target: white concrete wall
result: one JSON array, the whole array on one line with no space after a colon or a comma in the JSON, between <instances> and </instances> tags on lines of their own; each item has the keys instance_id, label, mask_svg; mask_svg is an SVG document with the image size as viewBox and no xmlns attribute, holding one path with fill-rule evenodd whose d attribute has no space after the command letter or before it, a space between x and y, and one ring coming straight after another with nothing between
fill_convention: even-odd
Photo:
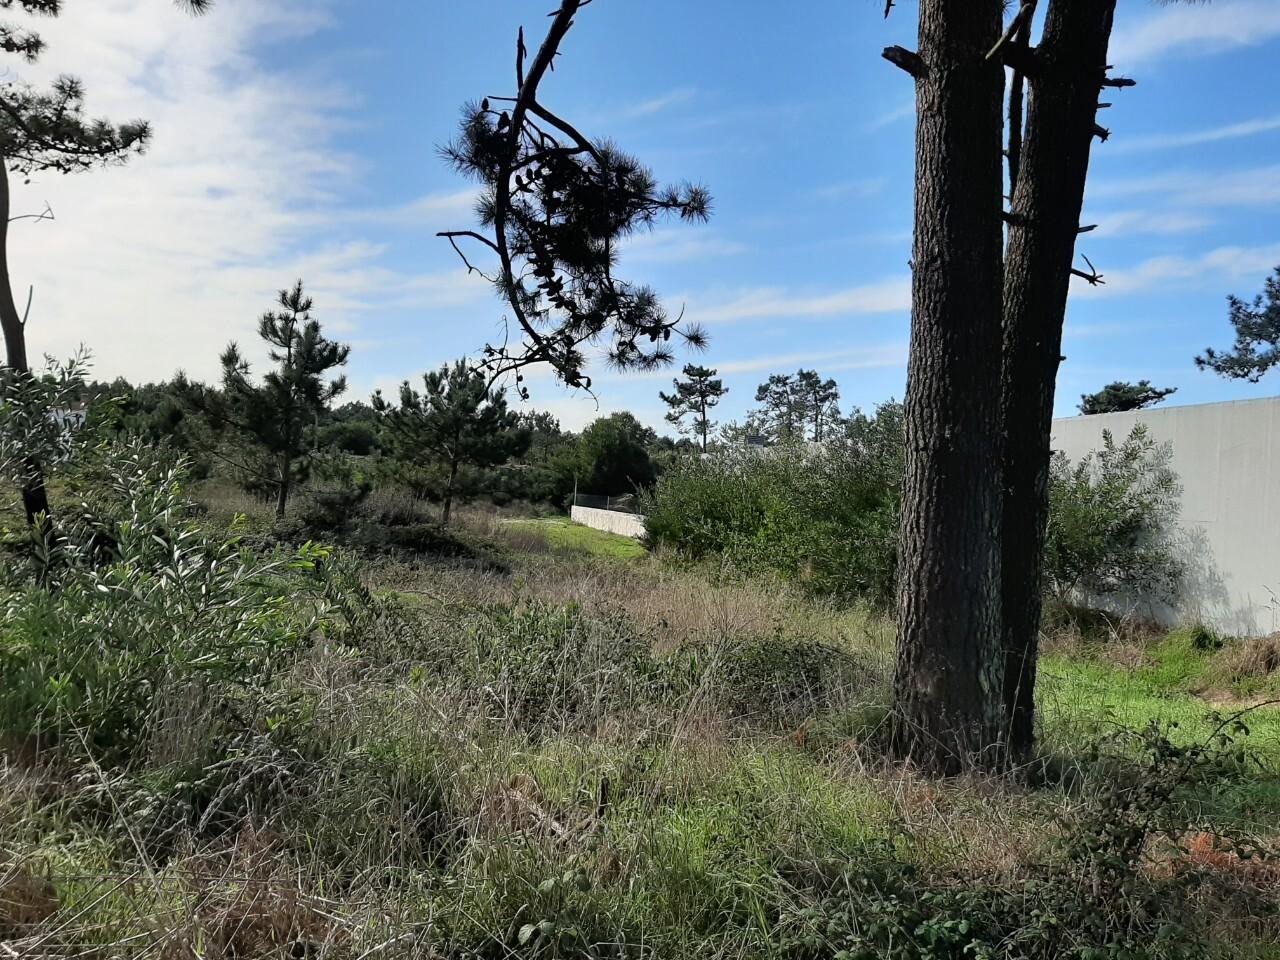
<instances>
[{"instance_id":1,"label":"white concrete wall","mask_svg":"<svg viewBox=\"0 0 1280 960\"><path fill-rule=\"evenodd\" d=\"M585 507L575 505L571 509L571 520L592 528L638 539L645 537L645 517L636 514Z\"/></svg>"},{"instance_id":2,"label":"white concrete wall","mask_svg":"<svg viewBox=\"0 0 1280 960\"><path fill-rule=\"evenodd\" d=\"M1138 423L1145 423L1153 440L1172 442L1172 465L1183 487L1177 549L1189 572L1176 610L1145 608L1162 620L1198 619L1228 633L1257 635L1280 631L1280 473L1280 399L1274 398L1165 408L1055 420L1053 427L1053 447L1075 461L1101 446L1102 430L1110 430L1118 442Z\"/></svg>"}]
</instances>

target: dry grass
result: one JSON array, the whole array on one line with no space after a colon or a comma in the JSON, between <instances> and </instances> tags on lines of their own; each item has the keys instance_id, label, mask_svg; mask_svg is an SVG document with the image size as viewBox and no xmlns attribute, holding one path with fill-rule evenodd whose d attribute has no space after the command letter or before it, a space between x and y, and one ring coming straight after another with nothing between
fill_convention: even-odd
<instances>
[{"instance_id":1,"label":"dry grass","mask_svg":"<svg viewBox=\"0 0 1280 960\"><path fill-rule=\"evenodd\" d=\"M617 564L529 544L498 515L467 509L458 522L464 536L502 549L510 570L439 560L372 560L359 571L370 587L389 593L354 630L318 629L312 645L264 690L227 701L191 678L159 693L141 757L117 768L48 765L21 740L0 746L0 781L0 953L26 957L395 960L491 957L777 957L780 916L819 895L810 887L834 867L855 868L881 843L920 871L920 883L1021 885L1053 856L1065 811L1086 801L1065 789L1031 790L1004 779L925 780L877 753L892 658L892 632L883 619L806 600L784 584L670 566L653 557ZM521 929L545 922L583 934L556 947L520 945ZM1078 636L1055 640L1059 654L1088 642ZM644 942L643 950L598 946Z\"/></svg>"}]
</instances>

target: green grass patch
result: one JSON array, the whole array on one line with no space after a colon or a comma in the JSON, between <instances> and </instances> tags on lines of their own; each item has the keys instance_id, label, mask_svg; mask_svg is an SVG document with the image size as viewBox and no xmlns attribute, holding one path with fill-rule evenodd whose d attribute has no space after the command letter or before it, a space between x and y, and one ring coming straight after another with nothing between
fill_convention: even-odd
<instances>
[{"instance_id":1,"label":"green grass patch","mask_svg":"<svg viewBox=\"0 0 1280 960\"><path fill-rule=\"evenodd\" d=\"M587 527L562 517L510 520L505 523L513 529L532 532L544 538L549 545L554 548L618 560L634 560L648 553L642 544L631 538Z\"/></svg>"},{"instance_id":2,"label":"green grass patch","mask_svg":"<svg viewBox=\"0 0 1280 960\"><path fill-rule=\"evenodd\" d=\"M1055 745L1077 745L1120 728L1138 729L1154 722L1178 724L1174 738L1186 743L1209 735L1216 724L1210 718L1211 713L1231 714L1245 708L1245 704L1215 704L1189 691L1204 667L1173 639L1155 647L1156 662L1132 670L1096 660L1050 656L1042 659L1039 669L1038 695L1047 743ZM1262 707L1248 714L1246 721L1250 729L1249 746L1268 762L1280 766L1280 708ZM1168 657L1162 661L1158 656L1167 646Z\"/></svg>"}]
</instances>

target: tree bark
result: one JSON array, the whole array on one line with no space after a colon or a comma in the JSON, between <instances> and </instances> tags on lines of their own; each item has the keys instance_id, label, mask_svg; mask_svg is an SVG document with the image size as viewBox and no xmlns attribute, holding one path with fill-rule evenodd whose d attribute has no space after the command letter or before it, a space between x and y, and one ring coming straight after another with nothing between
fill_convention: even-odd
<instances>
[{"instance_id":1,"label":"tree bark","mask_svg":"<svg viewBox=\"0 0 1280 960\"><path fill-rule=\"evenodd\" d=\"M0 328L3 332L6 354L6 365L14 371L24 374L30 372L25 337L25 324L18 312L12 291L7 253L8 232L11 212L10 188L7 164L0 157ZM50 511L41 465L32 457L24 461L25 477L21 487L21 496L26 520L31 525L40 514L48 515Z\"/></svg>"},{"instance_id":2,"label":"tree bark","mask_svg":"<svg viewBox=\"0 0 1280 960\"><path fill-rule=\"evenodd\" d=\"M700 397L700 422L702 446L702 451L705 455L707 451L708 420L707 415L706 396Z\"/></svg>"},{"instance_id":3,"label":"tree bark","mask_svg":"<svg viewBox=\"0 0 1280 960\"><path fill-rule=\"evenodd\" d=\"M1002 536L1002 628L1005 653L1004 702L1010 750L1014 760L1028 759L1034 746L1034 688L1041 612L1043 555L1048 513L1048 480L1053 406L1065 311L1101 85L1104 75L1115 0L1052 0L1047 12L1043 36L1035 55L1021 162L1013 192L1004 282L1002 417L1004 425Z\"/></svg>"},{"instance_id":4,"label":"tree bark","mask_svg":"<svg viewBox=\"0 0 1280 960\"><path fill-rule=\"evenodd\" d=\"M281 455L280 469L281 473L279 482L276 509L276 516L281 518L285 516L287 505L291 490L292 470L291 459L287 453Z\"/></svg>"},{"instance_id":5,"label":"tree bark","mask_svg":"<svg viewBox=\"0 0 1280 960\"><path fill-rule=\"evenodd\" d=\"M459 467L458 461L454 460L450 464L450 472L446 487L443 495L442 514L441 522L443 526L448 526L451 518L451 510L455 483Z\"/></svg>"},{"instance_id":6,"label":"tree bark","mask_svg":"<svg viewBox=\"0 0 1280 960\"><path fill-rule=\"evenodd\" d=\"M898 578L898 651L894 685L894 745L897 751L935 773L952 772L972 764L995 765L1001 752L1003 660L999 622L1000 512L1000 385L1002 254L1002 122L1003 66L985 56L1001 32L1002 0L920 0L917 87L916 186L911 339L905 402L906 460Z\"/></svg>"}]
</instances>

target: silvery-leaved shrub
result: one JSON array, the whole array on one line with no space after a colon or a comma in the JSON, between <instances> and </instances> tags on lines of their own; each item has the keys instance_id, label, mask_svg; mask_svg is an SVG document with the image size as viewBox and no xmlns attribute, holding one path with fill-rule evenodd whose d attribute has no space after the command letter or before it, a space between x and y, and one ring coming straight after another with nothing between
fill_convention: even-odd
<instances>
[{"instance_id":1,"label":"silvery-leaved shrub","mask_svg":"<svg viewBox=\"0 0 1280 960\"><path fill-rule=\"evenodd\" d=\"M8 536L9 562L0 576L0 730L126 758L144 744L157 702L185 698L215 705L267 684L299 648L340 620L327 572L328 551L309 543L292 552L262 556L245 548L236 537L202 528L183 495L184 461L140 442L95 447L87 456L53 520Z\"/></svg>"}]
</instances>

